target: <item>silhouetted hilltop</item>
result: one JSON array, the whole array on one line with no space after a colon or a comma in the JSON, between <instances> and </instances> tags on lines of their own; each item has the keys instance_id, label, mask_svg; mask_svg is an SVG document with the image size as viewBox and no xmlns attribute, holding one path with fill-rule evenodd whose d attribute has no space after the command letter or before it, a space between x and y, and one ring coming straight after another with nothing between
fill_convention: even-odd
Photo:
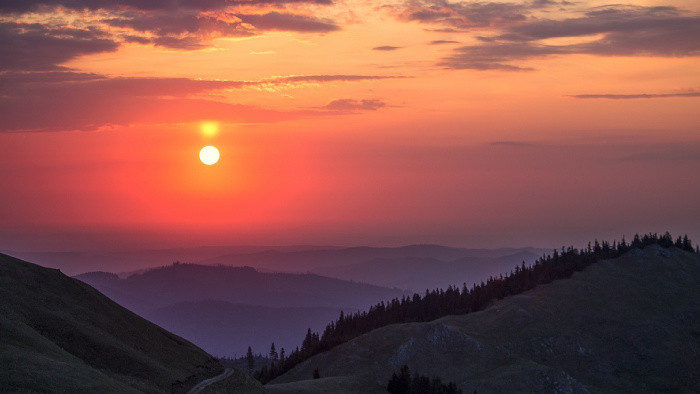
<instances>
[{"instance_id":1,"label":"silhouetted hilltop","mask_svg":"<svg viewBox=\"0 0 700 394\"><path fill-rule=\"evenodd\" d=\"M39 252L3 251L3 253L50 268L59 268L68 275L74 275L90 271L107 270L120 274L167 265L175 261L186 261L195 262L223 255L246 255L270 251L285 252L294 252L308 250L327 250L335 248L330 246L295 245L291 246L211 246L156 249L105 251L75 251Z\"/></svg>"},{"instance_id":2,"label":"silhouetted hilltop","mask_svg":"<svg viewBox=\"0 0 700 394\"><path fill-rule=\"evenodd\" d=\"M289 251L272 250L246 254L239 253L222 255L212 258L201 260L201 264L221 264L239 266L252 266L257 268L285 272L311 272L320 273L323 268L365 263L372 260L381 259L399 260L404 259L433 259L443 261L452 261L465 258L476 259L486 259L499 257L524 251L528 251L539 255L544 250L531 248L472 249L448 247L439 245L423 244L398 247L358 247Z\"/></svg>"},{"instance_id":3,"label":"silhouetted hilltop","mask_svg":"<svg viewBox=\"0 0 700 394\"><path fill-rule=\"evenodd\" d=\"M0 253L0 392L147 392L156 393L183 392L200 380L220 373L223 369L216 360L189 342L145 320L115 303L85 283L68 277L55 270L41 267Z\"/></svg>"},{"instance_id":4,"label":"silhouetted hilltop","mask_svg":"<svg viewBox=\"0 0 700 394\"><path fill-rule=\"evenodd\" d=\"M642 249L633 248L619 258L598 261L568 278L541 285L532 290L494 302L483 310L461 315L446 316L430 322L394 324L379 328L309 358L265 387L272 392L321 392L353 386L364 392L382 392L392 374L404 364L423 375L440 377L444 381L455 381L464 392L693 392L699 387L700 346L697 339L700 328L700 255L671 246L648 245ZM596 245L596 254L613 253L610 244ZM322 379L310 379L317 368Z\"/></svg>"},{"instance_id":5,"label":"silhouetted hilltop","mask_svg":"<svg viewBox=\"0 0 700 394\"><path fill-rule=\"evenodd\" d=\"M534 262L543 253L535 254L533 249L529 248L503 255L497 255L493 253L479 253L475 255L466 256L453 260L442 260L431 257L382 257L348 265L319 267L313 270L316 273L327 276L384 286L406 289L416 292L422 292L427 289L446 288L451 285L460 286L464 283L471 284L486 280L490 277L509 272L524 261L528 265Z\"/></svg>"}]
</instances>

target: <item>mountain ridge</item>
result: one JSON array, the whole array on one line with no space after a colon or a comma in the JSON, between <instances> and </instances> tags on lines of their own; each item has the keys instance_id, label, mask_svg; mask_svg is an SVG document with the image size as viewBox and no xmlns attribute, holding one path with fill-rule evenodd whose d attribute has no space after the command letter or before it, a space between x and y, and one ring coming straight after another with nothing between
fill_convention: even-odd
<instances>
[{"instance_id":1,"label":"mountain ridge","mask_svg":"<svg viewBox=\"0 0 700 394\"><path fill-rule=\"evenodd\" d=\"M346 386L349 380L371 392L385 387L391 373L406 363L414 371L456 382L464 392L501 392L524 391L554 392L623 391L682 391L697 388L700 382L694 367L700 363L697 335L700 330L700 256L674 248L666 249L648 245L644 250L633 250L619 258L598 262L571 276L495 302L482 311L444 317L430 322L394 324L377 329L304 361L266 386L272 392L322 392L318 383L310 379L313 369L319 369L326 390L336 380Z\"/></svg>"}]
</instances>

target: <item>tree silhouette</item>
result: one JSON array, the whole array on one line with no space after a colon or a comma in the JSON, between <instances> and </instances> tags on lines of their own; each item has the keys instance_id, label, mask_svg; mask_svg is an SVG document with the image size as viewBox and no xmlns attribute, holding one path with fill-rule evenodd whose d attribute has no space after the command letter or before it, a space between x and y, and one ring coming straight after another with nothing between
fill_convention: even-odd
<instances>
[{"instance_id":1,"label":"tree silhouette","mask_svg":"<svg viewBox=\"0 0 700 394\"><path fill-rule=\"evenodd\" d=\"M387 391L393 394L411 394L411 377L409 368L407 365L403 365L400 370L399 374L393 373L391 378L388 383L387 387Z\"/></svg>"},{"instance_id":2,"label":"tree silhouette","mask_svg":"<svg viewBox=\"0 0 700 394\"><path fill-rule=\"evenodd\" d=\"M387 385L387 392L394 394L460 394L463 392L458 389L455 383L451 382L447 384L443 384L440 378L435 377L431 379L429 377L420 375L415 372L412 378L410 372L408 365L403 365L398 373L393 373Z\"/></svg>"},{"instance_id":3,"label":"tree silhouette","mask_svg":"<svg viewBox=\"0 0 700 394\"><path fill-rule=\"evenodd\" d=\"M252 370L254 366L255 361L254 358L251 347L249 346L247 350L246 357L248 364L249 369Z\"/></svg>"},{"instance_id":4,"label":"tree silhouette","mask_svg":"<svg viewBox=\"0 0 700 394\"><path fill-rule=\"evenodd\" d=\"M272 342L271 347L269 353L269 358L274 361L277 361L278 359L278 354L276 350L274 342Z\"/></svg>"}]
</instances>

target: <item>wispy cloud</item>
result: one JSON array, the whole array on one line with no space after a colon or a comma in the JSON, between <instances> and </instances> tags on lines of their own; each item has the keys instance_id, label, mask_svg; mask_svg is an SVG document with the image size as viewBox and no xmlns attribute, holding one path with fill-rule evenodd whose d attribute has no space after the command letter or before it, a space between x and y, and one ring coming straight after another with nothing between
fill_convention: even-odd
<instances>
[{"instance_id":1,"label":"wispy cloud","mask_svg":"<svg viewBox=\"0 0 700 394\"><path fill-rule=\"evenodd\" d=\"M459 41L449 40L434 40L429 43L431 45L454 44L456 44L460 43Z\"/></svg>"},{"instance_id":2,"label":"wispy cloud","mask_svg":"<svg viewBox=\"0 0 700 394\"><path fill-rule=\"evenodd\" d=\"M374 47L373 50L378 51L394 51L402 48L403 47L395 46L376 46L378 47Z\"/></svg>"},{"instance_id":3,"label":"wispy cloud","mask_svg":"<svg viewBox=\"0 0 700 394\"><path fill-rule=\"evenodd\" d=\"M46 72L12 72L3 74L0 86L0 116L3 120L0 131L42 131L87 130L113 125L186 122L207 119L218 119L223 122L273 122L317 114L319 111L280 111L253 106L233 104L222 102L212 92L230 89L259 88L340 82L351 82L386 79L393 76L363 75L299 75L272 77L255 81L229 81L197 80L185 78L111 78L103 75L71 72L50 71ZM376 110L385 104L378 100L336 100L323 108L337 112L350 112L360 110Z\"/></svg>"},{"instance_id":4,"label":"wispy cloud","mask_svg":"<svg viewBox=\"0 0 700 394\"><path fill-rule=\"evenodd\" d=\"M327 110L339 112L373 111L382 108L386 106L385 102L375 99L365 99L361 100L349 99L338 99L332 101L322 108Z\"/></svg>"},{"instance_id":5,"label":"wispy cloud","mask_svg":"<svg viewBox=\"0 0 700 394\"><path fill-rule=\"evenodd\" d=\"M684 92L680 93L668 93L646 94L647 93L639 94L589 94L569 95L569 97L580 99L610 99L614 100L637 99L671 98L679 98L700 97L700 92Z\"/></svg>"}]
</instances>

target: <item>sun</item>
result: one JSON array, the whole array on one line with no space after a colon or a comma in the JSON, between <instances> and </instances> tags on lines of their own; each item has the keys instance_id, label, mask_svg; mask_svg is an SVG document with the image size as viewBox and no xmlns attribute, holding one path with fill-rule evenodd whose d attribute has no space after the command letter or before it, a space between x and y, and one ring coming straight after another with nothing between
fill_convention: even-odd
<instances>
[{"instance_id":1,"label":"sun","mask_svg":"<svg viewBox=\"0 0 700 394\"><path fill-rule=\"evenodd\" d=\"M219 151L216 147L212 146L205 146L200 150L199 157L202 163L206 165L214 165L219 161L220 155Z\"/></svg>"}]
</instances>

